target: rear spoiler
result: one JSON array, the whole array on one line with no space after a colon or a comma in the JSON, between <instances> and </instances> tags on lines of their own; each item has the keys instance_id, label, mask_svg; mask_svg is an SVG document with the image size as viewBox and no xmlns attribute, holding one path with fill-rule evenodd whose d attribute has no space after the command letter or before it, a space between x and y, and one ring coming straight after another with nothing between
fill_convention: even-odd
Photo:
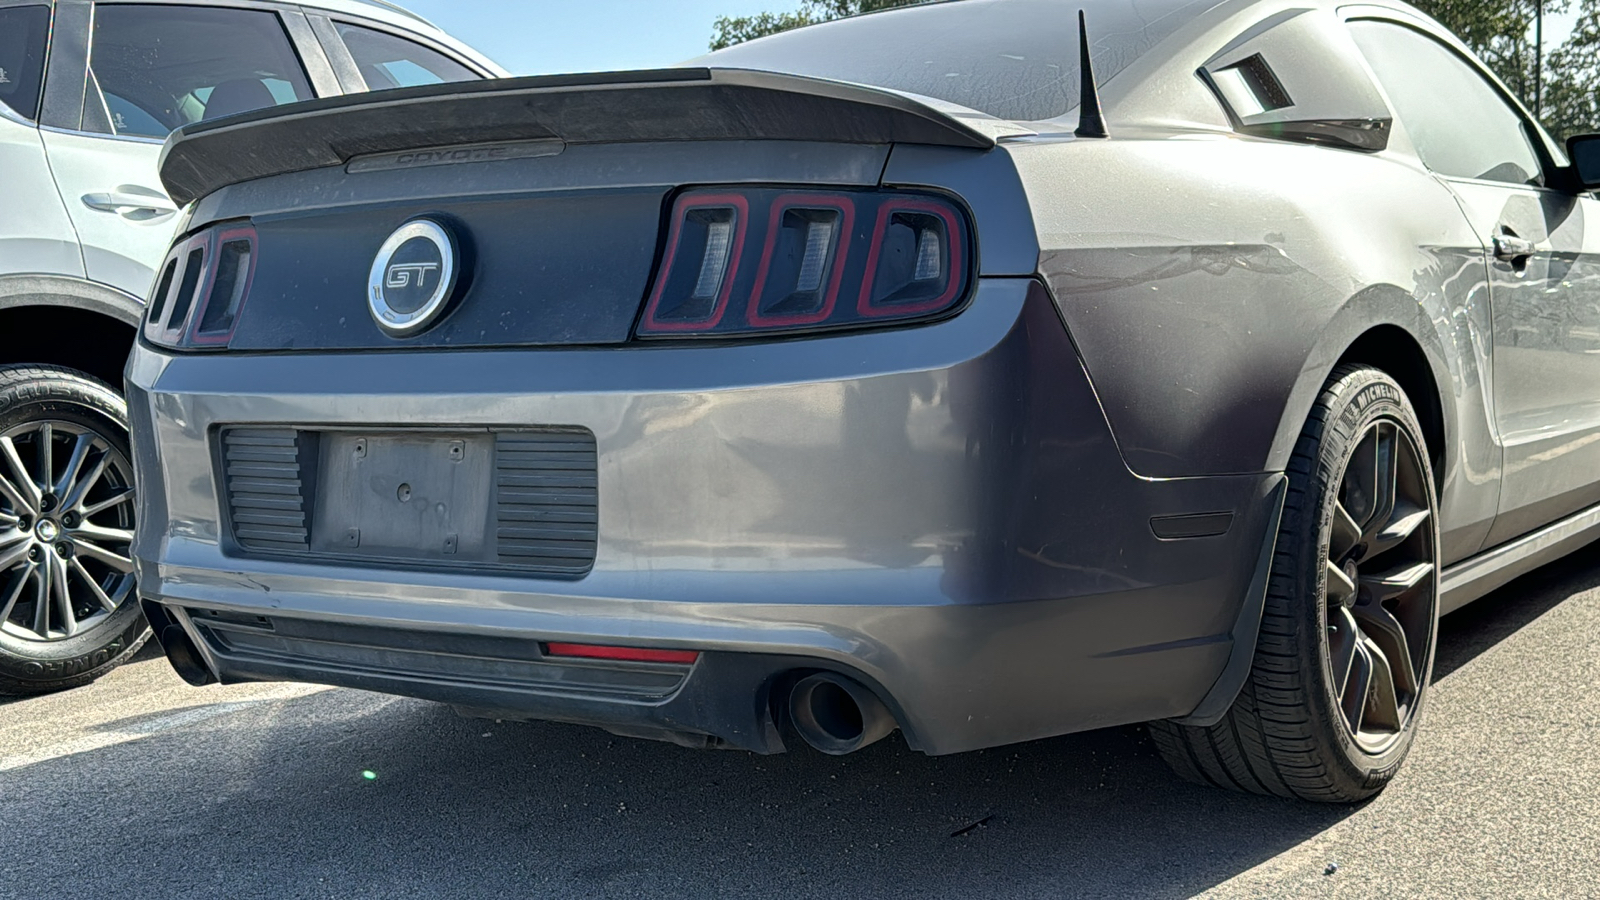
<instances>
[{"instance_id":1,"label":"rear spoiler","mask_svg":"<svg viewBox=\"0 0 1600 900\"><path fill-rule=\"evenodd\" d=\"M709 140L798 140L863 144L909 143L989 150L995 139L952 116L905 95L864 86L792 75L737 69L683 68L597 74L541 76L433 85L320 99L187 125L171 134L161 154L160 175L168 194L181 205L231 184L263 177L349 163L354 157L408 150L515 141L559 141L569 144Z\"/></svg>"}]
</instances>

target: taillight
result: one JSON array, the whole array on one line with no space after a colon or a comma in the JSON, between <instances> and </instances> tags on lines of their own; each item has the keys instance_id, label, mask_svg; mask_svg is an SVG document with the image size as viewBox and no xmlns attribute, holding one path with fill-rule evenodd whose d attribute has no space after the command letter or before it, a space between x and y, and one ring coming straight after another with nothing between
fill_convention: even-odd
<instances>
[{"instance_id":1,"label":"taillight","mask_svg":"<svg viewBox=\"0 0 1600 900\"><path fill-rule=\"evenodd\" d=\"M173 349L223 349L231 340L248 293L257 255L257 235L250 225L231 224L210 228L175 244L163 263L147 308L143 334L152 344Z\"/></svg>"},{"instance_id":2,"label":"taillight","mask_svg":"<svg viewBox=\"0 0 1600 900\"><path fill-rule=\"evenodd\" d=\"M723 318L744 247L749 212L746 200L737 194L684 196L675 207L665 262L646 311L644 326L649 330L668 332L697 331L715 327Z\"/></svg>"},{"instance_id":3,"label":"taillight","mask_svg":"<svg viewBox=\"0 0 1600 900\"><path fill-rule=\"evenodd\" d=\"M933 317L952 310L966 295L972 256L970 231L963 213L953 202L940 196L888 191L801 191L759 188L691 190L679 195L672 208L665 251L637 331L639 337L711 336L829 329Z\"/></svg>"}]
</instances>

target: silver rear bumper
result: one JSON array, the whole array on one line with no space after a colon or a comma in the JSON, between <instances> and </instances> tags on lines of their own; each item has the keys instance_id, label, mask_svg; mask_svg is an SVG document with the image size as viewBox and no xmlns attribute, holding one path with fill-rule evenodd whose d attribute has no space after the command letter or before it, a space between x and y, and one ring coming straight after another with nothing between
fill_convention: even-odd
<instances>
[{"instance_id":1,"label":"silver rear bumper","mask_svg":"<svg viewBox=\"0 0 1600 900\"><path fill-rule=\"evenodd\" d=\"M1214 689L1241 633L1255 634L1247 598L1257 577L1280 474L1149 481L1128 472L1052 303L1035 281L992 278L959 317L921 328L773 343L539 351L168 356L141 345L127 370L136 460L144 501L135 552L143 593L192 634L211 668L225 679L288 678L365 687L548 718L705 733L751 749L775 749L759 732L764 686L797 667L848 671L881 692L915 748L941 754L1125 722L1191 714ZM575 580L255 557L230 544L222 519L214 436L223 425L328 427L358 423L375 427L583 426L596 435L600 532L593 571ZM487 677L480 668L382 656L428 637L630 644L702 650L705 655L666 695L633 696ZM205 629L207 612L272 619L312 642L274 653L270 639L243 650ZM735 728L723 714L686 715L686 708L750 710ZM365 647L331 657L311 644Z\"/></svg>"}]
</instances>

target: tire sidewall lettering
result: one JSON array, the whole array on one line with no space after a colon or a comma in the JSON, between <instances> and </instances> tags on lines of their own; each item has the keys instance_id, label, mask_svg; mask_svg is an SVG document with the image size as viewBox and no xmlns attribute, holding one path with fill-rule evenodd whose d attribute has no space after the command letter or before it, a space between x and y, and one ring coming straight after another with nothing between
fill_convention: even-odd
<instances>
[{"instance_id":1,"label":"tire sidewall lettering","mask_svg":"<svg viewBox=\"0 0 1600 900\"><path fill-rule=\"evenodd\" d=\"M56 680L82 675L109 664L120 656L126 647L125 638L120 636L105 646L78 657L60 660L28 660L21 665L21 674L25 677L40 680Z\"/></svg>"}]
</instances>

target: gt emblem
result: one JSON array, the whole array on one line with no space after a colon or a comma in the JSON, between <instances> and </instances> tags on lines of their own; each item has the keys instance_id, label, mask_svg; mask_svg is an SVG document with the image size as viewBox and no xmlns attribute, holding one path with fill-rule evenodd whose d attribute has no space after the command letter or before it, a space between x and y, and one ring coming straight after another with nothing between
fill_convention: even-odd
<instances>
[{"instance_id":1,"label":"gt emblem","mask_svg":"<svg viewBox=\"0 0 1600 900\"><path fill-rule=\"evenodd\" d=\"M387 238L373 262L368 278L368 304L373 320L384 333L395 338L409 337L425 330L444 313L456 289L458 248L454 237L444 225L432 219L420 218L405 223Z\"/></svg>"},{"instance_id":2,"label":"gt emblem","mask_svg":"<svg viewBox=\"0 0 1600 900\"><path fill-rule=\"evenodd\" d=\"M433 263L406 263L389 265L384 284L385 288L404 288L409 286L414 275L417 287L422 288L425 284L428 274L438 269L440 265Z\"/></svg>"}]
</instances>

